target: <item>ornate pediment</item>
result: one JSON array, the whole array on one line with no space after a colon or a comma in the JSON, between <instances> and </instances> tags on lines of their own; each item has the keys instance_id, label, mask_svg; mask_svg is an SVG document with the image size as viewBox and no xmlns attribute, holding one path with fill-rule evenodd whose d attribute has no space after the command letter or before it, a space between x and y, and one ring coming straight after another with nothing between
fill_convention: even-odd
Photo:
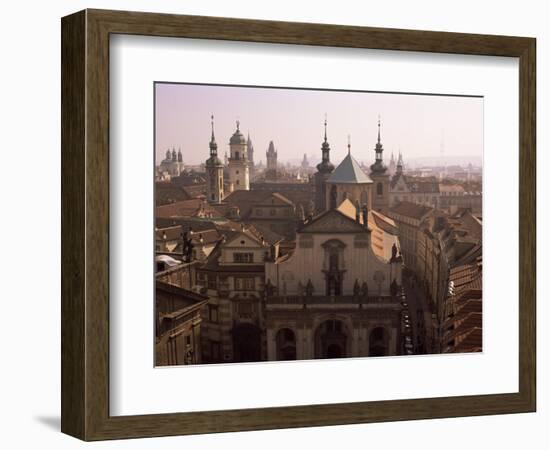
<instances>
[{"instance_id":1,"label":"ornate pediment","mask_svg":"<svg viewBox=\"0 0 550 450\"><path fill-rule=\"evenodd\" d=\"M308 223L300 231L300 233L353 233L364 232L368 231L363 227L363 225L351 219L337 210L332 210L318 216Z\"/></svg>"}]
</instances>

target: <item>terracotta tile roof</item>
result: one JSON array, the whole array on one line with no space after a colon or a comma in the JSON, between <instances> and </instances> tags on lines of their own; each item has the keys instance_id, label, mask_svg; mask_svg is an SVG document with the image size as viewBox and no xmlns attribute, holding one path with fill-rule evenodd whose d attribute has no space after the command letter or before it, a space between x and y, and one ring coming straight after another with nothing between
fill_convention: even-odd
<instances>
[{"instance_id":1,"label":"terracotta tile roof","mask_svg":"<svg viewBox=\"0 0 550 450\"><path fill-rule=\"evenodd\" d=\"M156 207L155 214L156 217L170 218L179 217L203 217L207 218L224 217L214 208L213 208L206 202L202 199L191 199Z\"/></svg>"},{"instance_id":2,"label":"terracotta tile roof","mask_svg":"<svg viewBox=\"0 0 550 450\"><path fill-rule=\"evenodd\" d=\"M396 205L391 208L389 212L390 216L396 214L415 219L419 220L421 219L433 210L433 208L427 206L421 205L415 203L403 201Z\"/></svg>"},{"instance_id":3,"label":"terracotta tile roof","mask_svg":"<svg viewBox=\"0 0 550 450\"><path fill-rule=\"evenodd\" d=\"M247 225L248 230L254 234L258 237L263 238L270 244L274 244L283 241L284 237L268 228L258 224L251 225Z\"/></svg>"},{"instance_id":4,"label":"terracotta tile roof","mask_svg":"<svg viewBox=\"0 0 550 450\"><path fill-rule=\"evenodd\" d=\"M449 346L444 349L444 353L461 353L478 352L482 351L482 329L479 327L472 328L466 329L463 333L459 334L455 337L455 343Z\"/></svg>"},{"instance_id":5,"label":"terracotta tile roof","mask_svg":"<svg viewBox=\"0 0 550 450\"><path fill-rule=\"evenodd\" d=\"M277 192L273 193L269 197L265 198L262 202L258 202L258 205L263 206L269 206L273 204L280 205L280 204L288 206L294 206L294 203L283 195Z\"/></svg>"},{"instance_id":6,"label":"terracotta tile roof","mask_svg":"<svg viewBox=\"0 0 550 450\"><path fill-rule=\"evenodd\" d=\"M224 200L225 203L229 205L239 207L240 218L244 219L248 218L253 207L264 202L274 194L268 191L256 191L238 190L229 194Z\"/></svg>"},{"instance_id":7,"label":"terracotta tile roof","mask_svg":"<svg viewBox=\"0 0 550 450\"><path fill-rule=\"evenodd\" d=\"M210 230L194 231L191 236L192 242L199 243L202 239L202 243L205 244L210 245L217 242L221 237L221 233L216 229L212 229Z\"/></svg>"},{"instance_id":8,"label":"terracotta tile roof","mask_svg":"<svg viewBox=\"0 0 550 450\"><path fill-rule=\"evenodd\" d=\"M206 184L199 184L195 185L183 186L181 189L187 194L189 198L205 198L207 189Z\"/></svg>"},{"instance_id":9,"label":"terracotta tile roof","mask_svg":"<svg viewBox=\"0 0 550 450\"><path fill-rule=\"evenodd\" d=\"M393 220L383 214L373 210L369 210L368 215L368 228L371 233L371 247L374 253L380 258L387 261L391 258L391 247L394 242L399 248L398 235L398 230ZM356 216L356 207L349 199L345 199L336 210L355 222ZM363 223L363 217L360 222Z\"/></svg>"},{"instance_id":10,"label":"terracotta tile roof","mask_svg":"<svg viewBox=\"0 0 550 450\"><path fill-rule=\"evenodd\" d=\"M180 239L182 231L181 225L178 225L165 228L157 228L155 231L155 235L157 240L164 240L171 241Z\"/></svg>"},{"instance_id":11,"label":"terracotta tile roof","mask_svg":"<svg viewBox=\"0 0 550 450\"><path fill-rule=\"evenodd\" d=\"M193 197L181 186L175 185L170 182L155 182L155 205L157 206L170 204L178 201L187 200Z\"/></svg>"},{"instance_id":12,"label":"terracotta tile roof","mask_svg":"<svg viewBox=\"0 0 550 450\"><path fill-rule=\"evenodd\" d=\"M441 193L454 193L452 192L460 193L464 193L464 188L460 185L456 184L450 185L441 183L440 187L439 188Z\"/></svg>"},{"instance_id":13,"label":"terracotta tile roof","mask_svg":"<svg viewBox=\"0 0 550 450\"><path fill-rule=\"evenodd\" d=\"M241 225L224 217L220 218L181 217L156 217L155 223L158 228L164 228L176 226L182 226L185 231L190 231L188 230L197 231L226 228L237 228Z\"/></svg>"}]
</instances>

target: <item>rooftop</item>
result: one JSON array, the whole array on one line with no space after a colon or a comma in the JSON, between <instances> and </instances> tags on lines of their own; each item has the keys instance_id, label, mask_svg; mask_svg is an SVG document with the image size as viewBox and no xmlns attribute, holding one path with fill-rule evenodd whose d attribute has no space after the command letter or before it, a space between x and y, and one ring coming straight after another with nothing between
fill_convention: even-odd
<instances>
[{"instance_id":1,"label":"rooftop","mask_svg":"<svg viewBox=\"0 0 550 450\"><path fill-rule=\"evenodd\" d=\"M421 205L415 203L403 201L396 205L390 209L390 214L392 213L416 219L420 220L427 214L433 210L433 208L427 206Z\"/></svg>"},{"instance_id":2,"label":"rooftop","mask_svg":"<svg viewBox=\"0 0 550 450\"><path fill-rule=\"evenodd\" d=\"M354 184L373 183L370 177L364 173L359 164L351 155L351 153L349 153L342 161L327 180L328 183L341 183Z\"/></svg>"}]
</instances>

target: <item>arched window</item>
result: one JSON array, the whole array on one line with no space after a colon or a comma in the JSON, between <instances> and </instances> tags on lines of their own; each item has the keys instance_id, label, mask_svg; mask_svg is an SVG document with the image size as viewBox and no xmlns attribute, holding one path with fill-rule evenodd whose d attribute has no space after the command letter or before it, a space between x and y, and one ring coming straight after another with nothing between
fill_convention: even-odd
<instances>
[{"instance_id":1,"label":"arched window","mask_svg":"<svg viewBox=\"0 0 550 450\"><path fill-rule=\"evenodd\" d=\"M377 195L382 196L383 194L383 185L380 181L378 184L377 182Z\"/></svg>"}]
</instances>

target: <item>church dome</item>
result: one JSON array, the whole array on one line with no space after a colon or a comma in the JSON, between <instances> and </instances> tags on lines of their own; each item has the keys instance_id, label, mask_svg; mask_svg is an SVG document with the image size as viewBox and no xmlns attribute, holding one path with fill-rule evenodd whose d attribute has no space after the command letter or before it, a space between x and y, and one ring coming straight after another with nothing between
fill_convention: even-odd
<instances>
[{"instance_id":1,"label":"church dome","mask_svg":"<svg viewBox=\"0 0 550 450\"><path fill-rule=\"evenodd\" d=\"M235 132L231 137L230 140L230 144L233 145L245 145L246 143L246 139L239 129L239 122L237 122L237 128Z\"/></svg>"},{"instance_id":2,"label":"church dome","mask_svg":"<svg viewBox=\"0 0 550 450\"><path fill-rule=\"evenodd\" d=\"M206 164L207 167L219 166L223 166L223 164L221 160L219 159L217 155L214 155L207 159Z\"/></svg>"}]
</instances>

